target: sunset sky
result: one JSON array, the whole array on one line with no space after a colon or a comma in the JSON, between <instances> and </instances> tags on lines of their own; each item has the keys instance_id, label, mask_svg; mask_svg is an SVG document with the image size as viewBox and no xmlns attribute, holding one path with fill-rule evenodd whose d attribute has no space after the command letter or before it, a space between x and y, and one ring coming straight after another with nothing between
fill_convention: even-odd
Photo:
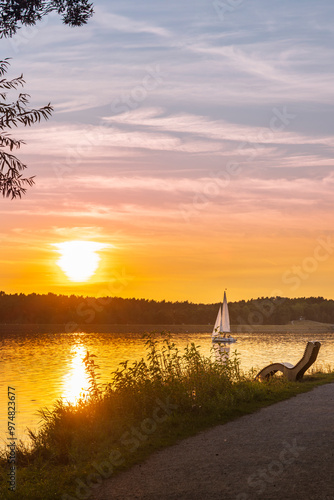
<instances>
[{"instance_id":1,"label":"sunset sky","mask_svg":"<svg viewBox=\"0 0 334 500\"><path fill-rule=\"evenodd\" d=\"M51 120L29 128L14 130L14 136L27 142L17 154L28 166L27 175L36 175L36 185L20 200L1 199L0 289L8 293L53 293L102 295L201 302L218 302L227 287L229 301L276 295L334 297L333 153L334 75L334 4L330 1L208 0L144 2L95 0L95 15L84 28L66 28L57 15L51 15L33 28L23 28L14 38L0 41L2 59L11 56L10 79L23 73L32 106L38 107L51 102L55 109ZM60 257L58 244L75 240L97 242L100 261L95 275L86 282L73 282L56 263Z\"/></svg>"}]
</instances>

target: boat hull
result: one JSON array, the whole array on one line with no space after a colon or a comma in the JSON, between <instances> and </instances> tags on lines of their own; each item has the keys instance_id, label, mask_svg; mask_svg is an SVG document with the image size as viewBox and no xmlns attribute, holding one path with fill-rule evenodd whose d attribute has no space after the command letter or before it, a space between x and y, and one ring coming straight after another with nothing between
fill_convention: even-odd
<instances>
[{"instance_id":1,"label":"boat hull","mask_svg":"<svg viewBox=\"0 0 334 500\"><path fill-rule=\"evenodd\" d=\"M232 343L236 342L236 339L232 337L213 337L212 340L213 343Z\"/></svg>"}]
</instances>

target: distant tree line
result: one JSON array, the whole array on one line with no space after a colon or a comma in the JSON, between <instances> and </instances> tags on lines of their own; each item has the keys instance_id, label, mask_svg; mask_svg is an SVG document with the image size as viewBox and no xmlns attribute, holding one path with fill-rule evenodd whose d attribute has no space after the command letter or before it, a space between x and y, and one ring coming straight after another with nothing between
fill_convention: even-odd
<instances>
[{"instance_id":1,"label":"distant tree line","mask_svg":"<svg viewBox=\"0 0 334 500\"><path fill-rule=\"evenodd\" d=\"M168 325L177 324L214 324L219 304L197 304L186 301L182 302L173 302L131 298L109 297L96 298L92 297L58 295L51 293L42 295L36 294L6 294L3 290L0 294L0 324L68 324L72 322L78 324L164 324ZM300 298L262 297L246 301L244 300L229 303L229 308L231 324L235 325L285 324L300 318L327 323L334 323L334 301L318 297Z\"/></svg>"}]
</instances>

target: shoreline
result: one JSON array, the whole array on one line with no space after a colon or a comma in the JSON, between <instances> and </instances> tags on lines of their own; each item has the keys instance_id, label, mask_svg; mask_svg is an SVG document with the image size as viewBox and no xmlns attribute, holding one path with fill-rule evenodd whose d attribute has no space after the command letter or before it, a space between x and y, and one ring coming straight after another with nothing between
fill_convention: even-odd
<instances>
[{"instance_id":1,"label":"shoreline","mask_svg":"<svg viewBox=\"0 0 334 500\"><path fill-rule=\"evenodd\" d=\"M213 324L135 324L75 324L76 328L69 328L69 325L59 324L10 324L0 324L0 333L15 333L19 334L24 333L30 334L37 333L88 333L133 334L143 334L149 332L159 333L164 332L175 334L194 333L201 333L211 335ZM231 334L245 333L254 334L278 334L319 333L334 333L334 325L329 323L321 323L308 320L304 320L282 325L231 325Z\"/></svg>"}]
</instances>

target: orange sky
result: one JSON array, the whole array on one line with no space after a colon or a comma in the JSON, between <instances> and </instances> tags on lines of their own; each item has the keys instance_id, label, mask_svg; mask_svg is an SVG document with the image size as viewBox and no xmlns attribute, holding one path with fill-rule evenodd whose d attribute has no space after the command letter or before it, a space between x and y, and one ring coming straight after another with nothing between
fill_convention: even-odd
<instances>
[{"instance_id":1,"label":"orange sky","mask_svg":"<svg viewBox=\"0 0 334 500\"><path fill-rule=\"evenodd\" d=\"M252 215L232 215L212 204L194 216L191 222L171 214L167 217L155 219L154 215L141 218L138 227L127 221L136 217L136 213L124 215L127 222L113 221L113 232L103 220L95 226L77 226L77 221L73 220L73 226L50 225L50 218L46 217L47 227L43 227L42 217L23 217L27 223L25 227L10 228L1 247L2 288L8 293L24 292L107 295L202 302L214 302L220 300L224 288L228 288L229 300L273 295L296 296L322 295L332 299L331 274L333 270L334 238L332 243L329 226L324 220L316 228L316 220L306 231L298 228L298 218L290 218L288 225L278 214L269 221L263 218L259 209ZM60 256L50 244L79 239L112 245L98 252L101 258L98 272L86 283L71 282L56 263ZM229 220L222 231L219 221L225 217ZM20 206L14 202L13 209Z\"/></svg>"},{"instance_id":2,"label":"orange sky","mask_svg":"<svg viewBox=\"0 0 334 500\"><path fill-rule=\"evenodd\" d=\"M191 11L181 2L168 2L163 11L125 2L117 7L101 0L91 21L83 29L69 29L53 16L32 35L1 41L5 56L12 58L8 77L14 78L23 71L32 106L38 107L51 101L55 110L49 122L12 132L27 143L17 154L28 166L28 175L36 175L36 185L20 200L0 199L0 264L1 288L8 293L24 292L105 295L200 302L218 302L227 287L229 301L275 295L334 297L332 286L334 259L331 243L333 236L333 83L332 3L324 2L323 9L302 8L286 0L273 5L260 1L260 10L245 2L223 18L203 0ZM53 244L74 240L92 241L111 246L100 251L101 261L96 274L86 283L72 283L55 262L60 258Z\"/></svg>"}]
</instances>

